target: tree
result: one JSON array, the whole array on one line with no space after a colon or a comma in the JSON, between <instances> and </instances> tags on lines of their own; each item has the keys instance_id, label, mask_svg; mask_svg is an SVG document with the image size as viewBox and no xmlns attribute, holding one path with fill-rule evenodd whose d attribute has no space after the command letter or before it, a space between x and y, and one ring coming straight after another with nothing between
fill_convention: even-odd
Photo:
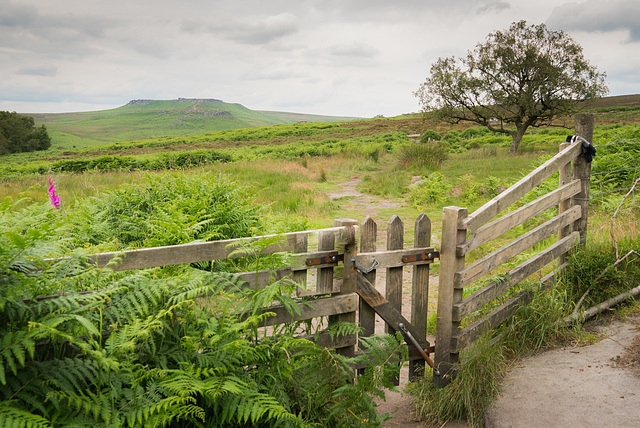
<instances>
[{"instance_id":1,"label":"tree","mask_svg":"<svg viewBox=\"0 0 640 428\"><path fill-rule=\"evenodd\" d=\"M494 132L510 135L513 139L508 153L515 153L527 128L551 124L554 117L574 113L577 109L579 102L599 97L609 92L604 81L606 74L601 73L584 58L581 46L562 31L551 31L544 24L528 25L524 20L512 24L509 29L489 34L486 41L479 44L463 58L440 58L432 65L429 76L415 93L425 111L435 111L439 117L454 123L466 121L479 123Z\"/></svg>"},{"instance_id":2,"label":"tree","mask_svg":"<svg viewBox=\"0 0 640 428\"><path fill-rule=\"evenodd\" d=\"M51 147L51 139L48 134L45 126L35 127L35 123L33 117L21 115L13 112L0 111L0 155L23 152L28 152L42 150L46 150Z\"/></svg>"}]
</instances>

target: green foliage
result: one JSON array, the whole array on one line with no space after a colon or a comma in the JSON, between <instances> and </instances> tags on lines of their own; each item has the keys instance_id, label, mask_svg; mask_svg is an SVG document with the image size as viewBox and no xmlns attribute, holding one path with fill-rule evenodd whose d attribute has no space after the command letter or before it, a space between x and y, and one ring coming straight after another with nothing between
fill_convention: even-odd
<instances>
[{"instance_id":1,"label":"green foliage","mask_svg":"<svg viewBox=\"0 0 640 428\"><path fill-rule=\"evenodd\" d=\"M80 239L79 245L116 242L123 248L174 245L198 240L205 241L243 237L258 234L260 225L258 208L250 203L248 194L235 184L220 176L201 174L168 173L161 175L147 175L144 182L134 186L124 187L89 200L84 207L86 214L73 220L76 231L74 235Z\"/></svg>"},{"instance_id":2,"label":"green foliage","mask_svg":"<svg viewBox=\"0 0 640 428\"><path fill-rule=\"evenodd\" d=\"M78 173L88 171L122 171L145 170L162 170L188 168L220 162L228 162L232 160L231 156L227 154L223 154L216 150L195 150L184 152L168 152L158 155L149 157L117 156L102 156L95 158L81 158L57 161L50 165L52 171L57 172L73 172Z\"/></svg>"},{"instance_id":3,"label":"green foliage","mask_svg":"<svg viewBox=\"0 0 640 428\"><path fill-rule=\"evenodd\" d=\"M440 134L433 130L427 130L421 134L420 141L422 143L428 143L432 141L438 141L442 138Z\"/></svg>"},{"instance_id":4,"label":"green foliage","mask_svg":"<svg viewBox=\"0 0 640 428\"><path fill-rule=\"evenodd\" d=\"M19 256L20 249L3 247L0 257L0 412L0 425L26 427L70 426L189 427L213 426L220 427L278 426L289 427L319 426L324 427L379 426L386 416L377 414L373 397L383 397L391 376L397 375L398 366L388 362L399 354L406 358L406 349L400 337L386 336L372 337L364 341L365 354L352 358L344 357L303 339L293 338L296 325L272 331L260 331L259 327L271 314L262 307L279 301L295 313L291 294L297 286L288 280L274 281L262 290L246 289L239 280L227 274L208 274L187 268L170 277L160 278L151 270L118 275L107 270L91 272L109 282L110 288L89 294L71 293L43 300L23 301L24 292L33 281L51 281L46 272L40 276L16 271L14 262ZM366 375L353 382L353 364L365 364ZM342 325L334 328L336 334L354 333L357 326Z\"/></svg>"},{"instance_id":5,"label":"green foliage","mask_svg":"<svg viewBox=\"0 0 640 428\"><path fill-rule=\"evenodd\" d=\"M433 172L411 188L408 200L416 207L433 204L442 204L448 198L451 187L446 183L442 174L438 172Z\"/></svg>"},{"instance_id":6,"label":"green foliage","mask_svg":"<svg viewBox=\"0 0 640 428\"><path fill-rule=\"evenodd\" d=\"M44 125L36 128L33 117L21 115L13 112L0 111L0 156L13 153L28 152L47 150L51 145L51 140Z\"/></svg>"},{"instance_id":7,"label":"green foliage","mask_svg":"<svg viewBox=\"0 0 640 428\"><path fill-rule=\"evenodd\" d=\"M605 144L597 147L597 153L592 164L593 190L597 189L606 192L613 190L628 189L637 177L639 169L638 160L640 157L640 127L637 126L633 127L629 127L623 135L618 134L609 144ZM636 138L634 141L628 138Z\"/></svg>"},{"instance_id":8,"label":"green foliage","mask_svg":"<svg viewBox=\"0 0 640 428\"><path fill-rule=\"evenodd\" d=\"M399 166L403 168L425 169L430 169L432 170L439 169L448 158L448 151L444 145L437 143L422 143L416 144L406 145L401 148L398 157Z\"/></svg>"},{"instance_id":9,"label":"green foliage","mask_svg":"<svg viewBox=\"0 0 640 428\"><path fill-rule=\"evenodd\" d=\"M632 254L622 262L613 267L612 266L616 261L616 256L611 244L606 242L596 242L588 241L586 247L578 249L571 254L570 261L570 266L565 273L565 283L570 297L573 302L577 303L582 296L586 296L582 305L583 309L596 305L632 288L636 287L640 282L640 257ZM631 251L637 251L640 247L640 235L623 237L618 242L620 258Z\"/></svg>"}]
</instances>

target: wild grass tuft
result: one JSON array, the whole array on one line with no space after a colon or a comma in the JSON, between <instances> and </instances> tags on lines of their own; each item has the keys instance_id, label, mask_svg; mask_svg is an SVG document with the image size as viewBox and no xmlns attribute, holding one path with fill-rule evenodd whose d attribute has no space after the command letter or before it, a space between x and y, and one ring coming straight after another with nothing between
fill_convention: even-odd
<instances>
[{"instance_id":1,"label":"wild grass tuft","mask_svg":"<svg viewBox=\"0 0 640 428\"><path fill-rule=\"evenodd\" d=\"M416 413L421 420L440 425L444 422L455 420L464 420L475 426L482 426L482 421L485 411L499 391L500 379L506 368L506 359L490 345L489 339L486 337L478 341L464 352L461 356L464 362L459 368L456 378L446 388L440 388L433 383L430 376L426 376L424 380L410 386L409 392L413 395L412 399Z\"/></svg>"},{"instance_id":2,"label":"wild grass tuft","mask_svg":"<svg viewBox=\"0 0 640 428\"><path fill-rule=\"evenodd\" d=\"M401 168L414 168L420 170L427 169L432 170L439 169L448 158L448 152L446 147L439 143L422 143L420 144L414 144L403 146L398 155L398 163Z\"/></svg>"}]
</instances>

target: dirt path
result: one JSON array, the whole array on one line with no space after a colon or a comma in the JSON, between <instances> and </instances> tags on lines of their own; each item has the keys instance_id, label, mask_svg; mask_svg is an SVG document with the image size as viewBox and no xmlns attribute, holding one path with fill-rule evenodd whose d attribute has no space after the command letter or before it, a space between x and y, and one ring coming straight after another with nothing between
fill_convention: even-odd
<instances>
[{"instance_id":1,"label":"dirt path","mask_svg":"<svg viewBox=\"0 0 640 428\"><path fill-rule=\"evenodd\" d=\"M640 427L640 316L636 315L623 320L607 318L585 326L600 335L601 340L592 345L578 348L561 348L547 351L521 361L509 373L503 385L503 392L485 416L485 427L490 428L515 428L536 426L551 427Z\"/></svg>"},{"instance_id":2,"label":"dirt path","mask_svg":"<svg viewBox=\"0 0 640 428\"><path fill-rule=\"evenodd\" d=\"M541 353L524 360L510 371L503 385L503 392L485 416L485 426L495 428L511 428L536 426L553 427L579 426L584 427L607 427L611 426L640 427L640 311L636 311L636 315L623 320L604 317L585 326L599 335L600 340L592 345L579 348L563 348ZM348 210L362 213L362 219L368 215L380 224L379 209L401 207L400 203L359 193L356 188L362 177L355 176L346 182L339 184L340 189L327 195L332 199L351 197L343 206ZM404 393L388 391L385 402L381 402L379 407L380 413L388 413L393 417L383 425L389 427L430 427L417 421L413 413L409 395ZM403 315L409 319L411 292L411 274L407 271L404 276L405 282L403 289ZM384 295L384 270L377 272L376 287ZM403 391L407 383L408 369L405 365L402 372L399 389ZM467 427L464 423L452 422L439 427L458 428ZM430 296L437 288L437 277L430 277ZM383 333L384 323L378 318L376 324L376 333ZM383 241L378 246L385 248Z\"/></svg>"},{"instance_id":3,"label":"dirt path","mask_svg":"<svg viewBox=\"0 0 640 428\"><path fill-rule=\"evenodd\" d=\"M337 185L341 188L333 192L328 193L329 199L339 199L345 197L352 197L342 205L345 209L362 213L362 218L357 219L361 221L368 215L380 224L381 220L378 215L380 209L401 207L400 203L364 194L355 189L361 181L361 176L355 176L345 182ZM403 392L408 382L408 367L405 363L401 370L399 392L387 391L386 400L379 403L379 413L388 413L393 417L383 425L387 427L425 427L417 419L413 413L409 395ZM409 269L405 269L403 276L404 283L403 285L402 314L410 320L411 296L411 273ZM384 296L385 290L385 273L383 269L376 272L376 287ZM384 322L377 316L375 330L378 335L384 333ZM430 289L437 289L437 277L430 277ZM383 250L386 244L380 240L378 247ZM379 230L380 238L386 238L384 231ZM428 338L429 342L433 342L433 338Z\"/></svg>"}]
</instances>

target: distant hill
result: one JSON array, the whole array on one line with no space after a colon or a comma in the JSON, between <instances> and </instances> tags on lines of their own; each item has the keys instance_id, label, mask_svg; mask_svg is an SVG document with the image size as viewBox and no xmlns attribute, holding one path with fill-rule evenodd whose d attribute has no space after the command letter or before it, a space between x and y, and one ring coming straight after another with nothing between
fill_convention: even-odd
<instances>
[{"instance_id":1,"label":"distant hill","mask_svg":"<svg viewBox=\"0 0 640 428\"><path fill-rule=\"evenodd\" d=\"M127 141L137 139L186 136L233 129L303 122L325 122L356 119L351 117L327 116L252 110L236 103L226 103L218 99L180 98L176 100L150 100L146 99L132 100L128 104L114 109L91 112L32 114L38 126L45 124L52 139L52 149L80 148L110 142Z\"/></svg>"}]
</instances>

